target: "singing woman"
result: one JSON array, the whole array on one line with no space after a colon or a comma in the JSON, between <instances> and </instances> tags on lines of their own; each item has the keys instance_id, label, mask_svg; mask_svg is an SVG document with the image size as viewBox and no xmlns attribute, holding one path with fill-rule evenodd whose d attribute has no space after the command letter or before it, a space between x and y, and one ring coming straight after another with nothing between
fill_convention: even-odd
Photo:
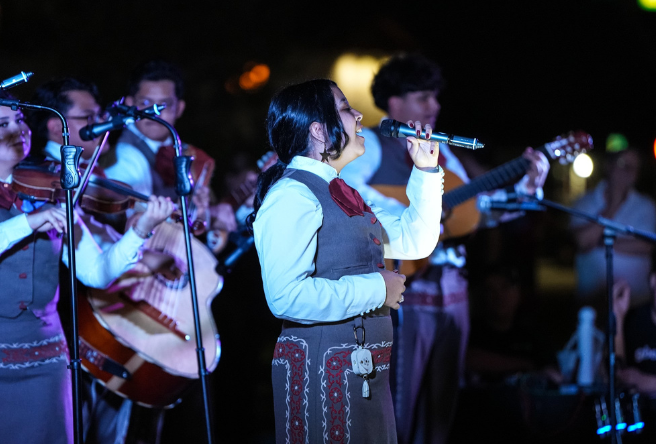
<instances>
[{"instance_id":1,"label":"singing woman","mask_svg":"<svg viewBox=\"0 0 656 444\"><path fill-rule=\"evenodd\" d=\"M365 139L360 136L362 114L354 109L334 82L327 80L314 80L284 88L271 100L267 120L269 141L279 158L278 163L260 176L251 222L262 271L263 284L269 308L276 317L283 319L283 327L274 351L272 370L277 443L396 443L396 435L389 381L389 361L392 343L391 309L398 309L403 301L405 276L384 268L384 258L415 259L429 256L439 238L443 171L438 167L438 143L412 137L407 138L407 150L414 166L407 191L411 204L399 218L369 205L339 177L340 169L365 152ZM422 122L408 122L420 133ZM426 124L427 140L432 131Z\"/></svg>"}]
</instances>

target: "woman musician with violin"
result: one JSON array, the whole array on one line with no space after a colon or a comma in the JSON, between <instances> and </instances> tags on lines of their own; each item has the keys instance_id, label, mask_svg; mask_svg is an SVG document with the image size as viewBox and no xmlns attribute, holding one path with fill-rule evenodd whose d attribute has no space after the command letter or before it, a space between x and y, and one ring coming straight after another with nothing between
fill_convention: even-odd
<instances>
[{"instance_id":1,"label":"woman musician with violin","mask_svg":"<svg viewBox=\"0 0 656 444\"><path fill-rule=\"evenodd\" d=\"M54 202L33 202L20 199L11 186L14 167L29 154L31 143L31 132L21 112L0 106L0 279L4 285L0 298L0 389L6 402L0 404L0 432L3 442L42 442L67 444L73 442L71 385L70 374L67 368L68 349L56 307L58 299L58 270L60 257L67 258L60 235L66 230L65 211ZM89 230L81 219L77 218L75 229L78 279L86 285L99 288L107 287L111 282L130 268L140 257L140 250L145 240L142 233L148 233L173 212L171 201L163 198L151 198L145 211L135 224L119 241L103 252L94 241Z\"/></svg>"}]
</instances>

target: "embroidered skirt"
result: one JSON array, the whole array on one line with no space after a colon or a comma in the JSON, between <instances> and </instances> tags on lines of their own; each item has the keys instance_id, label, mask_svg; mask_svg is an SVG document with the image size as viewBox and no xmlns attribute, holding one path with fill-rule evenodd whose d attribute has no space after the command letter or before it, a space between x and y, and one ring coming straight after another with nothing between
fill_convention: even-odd
<instances>
[{"instance_id":1,"label":"embroidered skirt","mask_svg":"<svg viewBox=\"0 0 656 444\"><path fill-rule=\"evenodd\" d=\"M272 366L272 373L277 443L302 444L328 443L379 444L397 443L393 408L389 382L389 371L392 341L392 324L389 315L364 318L366 347L373 354L374 372L369 378L370 395L367 399L362 396L363 378L354 374L351 365L351 354L357 347L354 334L354 327L361 327L361 317L337 323L312 325L304 325L286 321L275 348Z\"/></svg>"},{"instance_id":2,"label":"embroidered skirt","mask_svg":"<svg viewBox=\"0 0 656 444\"><path fill-rule=\"evenodd\" d=\"M16 320L0 319L0 392L2 396L0 403L0 442L10 444L42 443L57 444L69 444L73 442L71 374L67 368L68 360L68 352L65 338L57 315L55 314L36 319L30 312Z\"/></svg>"}]
</instances>

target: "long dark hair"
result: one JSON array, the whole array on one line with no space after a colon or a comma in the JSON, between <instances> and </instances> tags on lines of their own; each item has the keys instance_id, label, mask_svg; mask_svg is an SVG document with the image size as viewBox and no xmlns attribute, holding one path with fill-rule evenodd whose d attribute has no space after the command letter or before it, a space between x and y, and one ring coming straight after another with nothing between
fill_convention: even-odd
<instances>
[{"instance_id":1,"label":"long dark hair","mask_svg":"<svg viewBox=\"0 0 656 444\"><path fill-rule=\"evenodd\" d=\"M254 201L254 210L247 220L247 226L251 229L257 213L269 189L283 174L287 166L295 156L308 154L312 147L310 140L310 126L314 121L323 124L325 129L327 139L326 146L332 160L339 158L349 139L343 128L342 122L335 104L334 96L331 88L337 86L335 82L325 79L317 79L286 87L274 96L269 107L267 119L267 128L270 147L278 154L279 161L273 166L259 176L257 189Z\"/></svg>"}]
</instances>

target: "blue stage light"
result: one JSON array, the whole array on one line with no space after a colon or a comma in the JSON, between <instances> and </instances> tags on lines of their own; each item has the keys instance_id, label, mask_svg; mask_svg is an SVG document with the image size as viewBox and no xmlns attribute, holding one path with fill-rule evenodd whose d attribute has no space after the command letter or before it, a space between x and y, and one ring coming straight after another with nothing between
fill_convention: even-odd
<instances>
[{"instance_id":1,"label":"blue stage light","mask_svg":"<svg viewBox=\"0 0 656 444\"><path fill-rule=\"evenodd\" d=\"M644 422L639 422L628 427L626 431L631 432L644 428Z\"/></svg>"},{"instance_id":2,"label":"blue stage light","mask_svg":"<svg viewBox=\"0 0 656 444\"><path fill-rule=\"evenodd\" d=\"M610 432L611 428L610 424L597 429L597 433L598 435L602 435L606 433Z\"/></svg>"}]
</instances>

